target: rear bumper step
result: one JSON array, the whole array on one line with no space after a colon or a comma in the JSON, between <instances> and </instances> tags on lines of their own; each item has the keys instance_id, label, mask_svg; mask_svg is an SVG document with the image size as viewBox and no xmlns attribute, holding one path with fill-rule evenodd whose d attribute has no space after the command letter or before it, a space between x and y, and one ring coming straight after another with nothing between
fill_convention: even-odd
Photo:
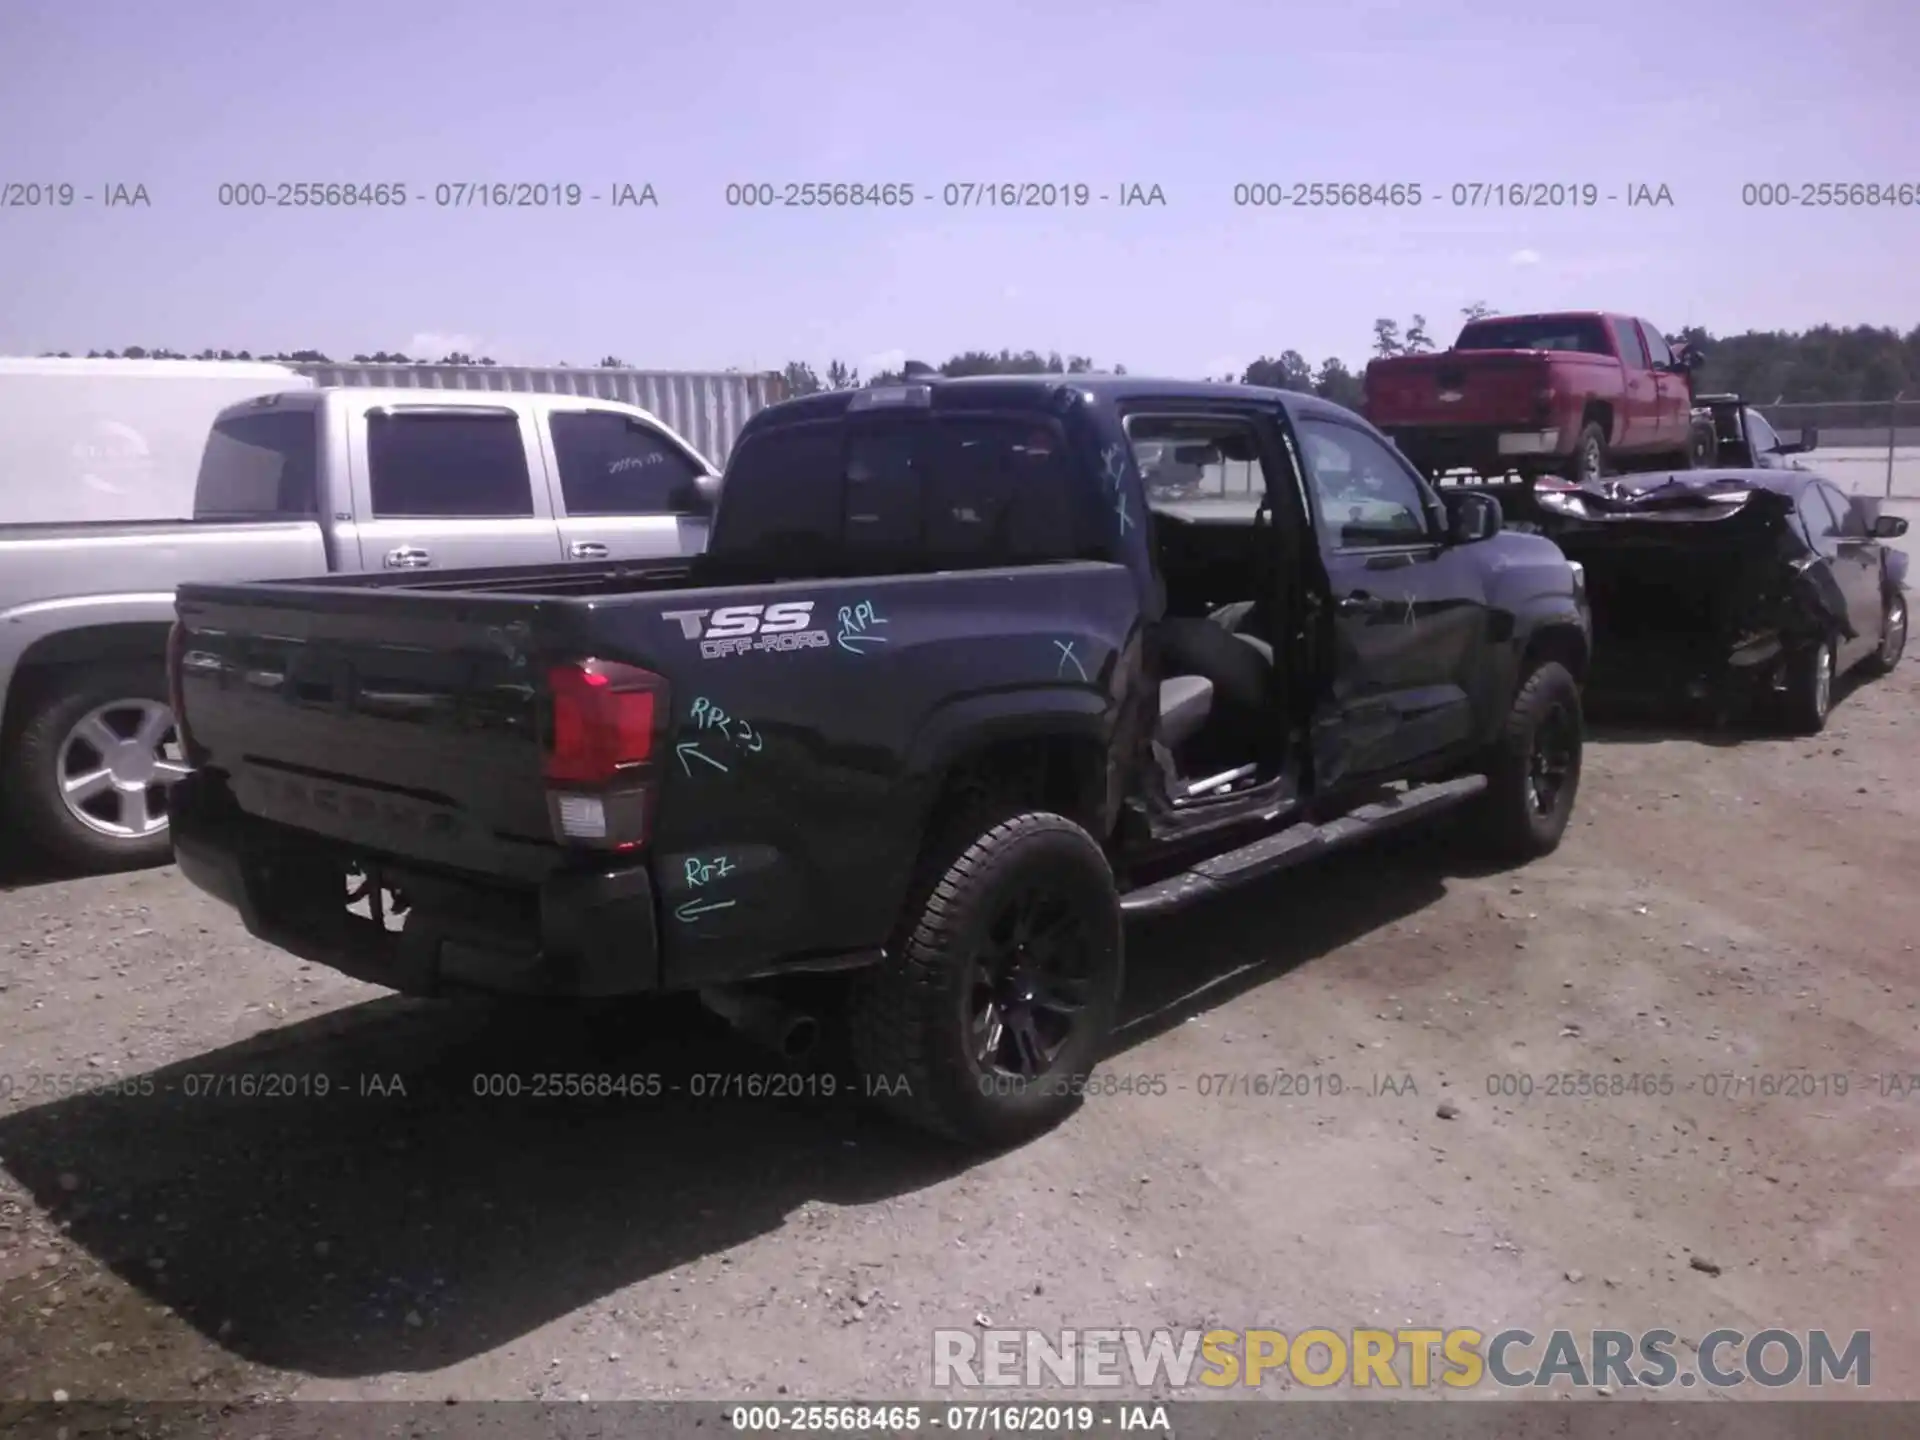
<instances>
[{"instance_id":1,"label":"rear bumper step","mask_svg":"<svg viewBox=\"0 0 1920 1440\"><path fill-rule=\"evenodd\" d=\"M398 861L389 872L415 900L402 930L390 931L346 909L346 866L362 859L347 845L254 817L237 808L204 771L180 781L171 794L170 825L177 864L190 883L237 910L250 934L272 945L356 979L411 995L432 996L459 990L567 997L608 997L651 992L660 989L659 952L651 881L644 867L554 873L529 890L506 892L482 879L409 871Z\"/></svg>"},{"instance_id":2,"label":"rear bumper step","mask_svg":"<svg viewBox=\"0 0 1920 1440\"><path fill-rule=\"evenodd\" d=\"M1473 798L1487 788L1486 776L1473 775L1411 788L1392 799L1367 805L1323 824L1300 823L1229 852L1212 857L1189 870L1125 894L1120 901L1123 914L1136 917L1171 913L1418 819L1427 818Z\"/></svg>"}]
</instances>

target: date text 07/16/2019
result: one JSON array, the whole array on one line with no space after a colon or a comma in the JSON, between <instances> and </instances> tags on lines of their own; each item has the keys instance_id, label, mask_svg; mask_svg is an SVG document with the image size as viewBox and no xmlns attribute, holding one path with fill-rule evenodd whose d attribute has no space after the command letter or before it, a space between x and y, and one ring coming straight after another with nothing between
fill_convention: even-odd
<instances>
[{"instance_id":1,"label":"date text 07/16/2019","mask_svg":"<svg viewBox=\"0 0 1920 1440\"><path fill-rule=\"evenodd\" d=\"M738 181L725 184L722 197L728 208L754 210L811 209L861 209L894 210L923 206L939 209L1020 209L1167 208L1168 196L1164 185L1152 181L1014 180L975 179L926 184L903 182L821 181Z\"/></svg>"}]
</instances>

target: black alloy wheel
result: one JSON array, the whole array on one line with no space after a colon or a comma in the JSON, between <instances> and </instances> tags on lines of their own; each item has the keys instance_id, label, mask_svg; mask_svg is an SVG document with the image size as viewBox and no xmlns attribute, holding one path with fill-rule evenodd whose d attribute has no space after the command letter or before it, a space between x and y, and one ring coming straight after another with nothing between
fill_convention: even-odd
<instances>
[{"instance_id":1,"label":"black alloy wheel","mask_svg":"<svg viewBox=\"0 0 1920 1440\"><path fill-rule=\"evenodd\" d=\"M973 957L967 1019L974 1060L983 1074L1001 1074L1029 1081L1046 1075L1070 1040L1086 1008L1096 945L1090 923L1058 891L1029 883L1008 896L991 922L983 944Z\"/></svg>"}]
</instances>

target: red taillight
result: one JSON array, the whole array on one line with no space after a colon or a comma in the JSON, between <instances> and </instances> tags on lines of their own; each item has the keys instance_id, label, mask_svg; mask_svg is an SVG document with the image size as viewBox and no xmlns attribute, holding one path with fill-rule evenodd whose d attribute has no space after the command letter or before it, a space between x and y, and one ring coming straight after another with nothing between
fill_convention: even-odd
<instances>
[{"instance_id":1,"label":"red taillight","mask_svg":"<svg viewBox=\"0 0 1920 1440\"><path fill-rule=\"evenodd\" d=\"M659 676L639 668L594 659L551 667L547 677L552 706L552 730L544 772L550 781L572 784L607 784L617 779L621 772L646 763L651 758L666 682Z\"/></svg>"},{"instance_id":2,"label":"red taillight","mask_svg":"<svg viewBox=\"0 0 1920 1440\"><path fill-rule=\"evenodd\" d=\"M552 721L544 765L555 835L564 842L618 849L634 849L646 841L654 775L652 760L670 711L668 684L663 677L638 667L590 659L553 666L546 674Z\"/></svg>"}]
</instances>

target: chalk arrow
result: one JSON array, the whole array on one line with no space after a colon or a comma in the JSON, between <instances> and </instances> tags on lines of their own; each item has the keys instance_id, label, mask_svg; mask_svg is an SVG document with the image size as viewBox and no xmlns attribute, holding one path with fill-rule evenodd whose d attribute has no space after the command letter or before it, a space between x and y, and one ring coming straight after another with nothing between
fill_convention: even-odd
<instances>
[{"instance_id":1,"label":"chalk arrow","mask_svg":"<svg viewBox=\"0 0 1920 1440\"><path fill-rule=\"evenodd\" d=\"M675 748L676 755L683 767L684 772L688 775L692 774L690 759L696 759L724 773L728 773L728 767L706 755L698 748L696 742L678 742Z\"/></svg>"},{"instance_id":2,"label":"chalk arrow","mask_svg":"<svg viewBox=\"0 0 1920 1440\"><path fill-rule=\"evenodd\" d=\"M690 922L705 914L733 907L737 902L733 900L715 901L692 900L684 903L677 907L674 913L676 918L684 922Z\"/></svg>"}]
</instances>

